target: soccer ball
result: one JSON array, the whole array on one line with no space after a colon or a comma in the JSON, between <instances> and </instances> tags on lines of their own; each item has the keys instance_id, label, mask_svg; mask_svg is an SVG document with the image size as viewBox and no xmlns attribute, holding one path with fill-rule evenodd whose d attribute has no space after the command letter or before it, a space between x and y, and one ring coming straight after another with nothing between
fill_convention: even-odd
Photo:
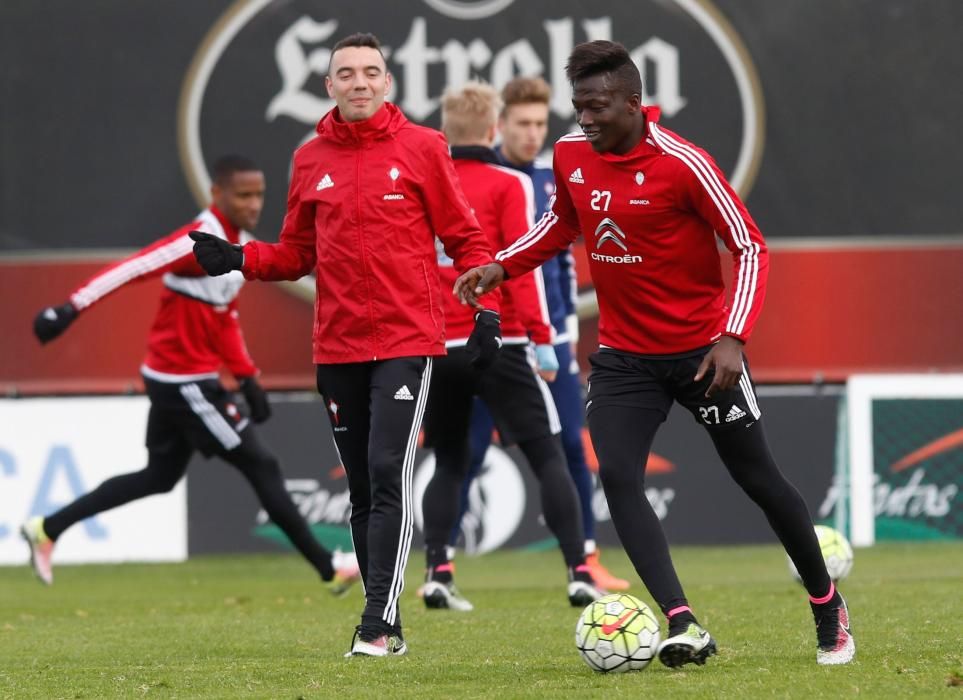
<instances>
[{"instance_id":1,"label":"soccer ball","mask_svg":"<svg viewBox=\"0 0 963 700\"><path fill-rule=\"evenodd\" d=\"M829 575L834 582L842 580L849 574L853 564L854 557L852 547L844 535L831 527L816 524L815 530L822 554L825 561ZM791 558L788 562L791 575L796 581L801 582L801 578Z\"/></svg>"},{"instance_id":2,"label":"soccer ball","mask_svg":"<svg viewBox=\"0 0 963 700\"><path fill-rule=\"evenodd\" d=\"M651 609L642 600L628 594L614 593L600 598L587 606L579 618L575 632L575 644L582 658L591 669L601 672L624 672L643 669L651 662L661 638L659 624Z\"/></svg>"}]
</instances>

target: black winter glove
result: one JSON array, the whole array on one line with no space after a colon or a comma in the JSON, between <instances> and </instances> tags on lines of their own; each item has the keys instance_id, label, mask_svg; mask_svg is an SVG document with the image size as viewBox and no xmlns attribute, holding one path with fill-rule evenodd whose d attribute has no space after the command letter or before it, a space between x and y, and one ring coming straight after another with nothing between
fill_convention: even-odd
<instances>
[{"instance_id":1,"label":"black winter glove","mask_svg":"<svg viewBox=\"0 0 963 700\"><path fill-rule=\"evenodd\" d=\"M248 405L251 419L255 423L264 423L271 415L271 410L266 393L254 376L244 378L239 380L239 385L242 392Z\"/></svg>"},{"instance_id":2,"label":"black winter glove","mask_svg":"<svg viewBox=\"0 0 963 700\"><path fill-rule=\"evenodd\" d=\"M486 309L478 312L475 316L475 326L466 344L471 366L483 371L493 363L502 346L500 319L498 312Z\"/></svg>"},{"instance_id":3,"label":"black winter glove","mask_svg":"<svg viewBox=\"0 0 963 700\"><path fill-rule=\"evenodd\" d=\"M190 231L189 236L195 242L193 249L195 257L200 265L210 276L219 276L241 268L243 264L243 254L241 246L230 243L216 236L200 231Z\"/></svg>"},{"instance_id":4,"label":"black winter glove","mask_svg":"<svg viewBox=\"0 0 963 700\"><path fill-rule=\"evenodd\" d=\"M78 312L69 301L60 306L43 308L36 316L33 325L34 334L41 343L46 343L61 335L77 317Z\"/></svg>"}]
</instances>

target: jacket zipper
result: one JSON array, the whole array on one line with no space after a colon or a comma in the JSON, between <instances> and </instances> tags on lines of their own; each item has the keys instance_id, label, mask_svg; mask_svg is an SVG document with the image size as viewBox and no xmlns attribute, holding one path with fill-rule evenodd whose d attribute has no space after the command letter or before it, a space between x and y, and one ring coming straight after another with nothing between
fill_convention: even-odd
<instances>
[{"instance_id":1,"label":"jacket zipper","mask_svg":"<svg viewBox=\"0 0 963 700\"><path fill-rule=\"evenodd\" d=\"M365 241L365 234L362 216L361 172L362 173L361 163L363 151L363 145L358 149L356 161L356 204L362 265L364 274L370 327L370 335L374 352L372 360L377 361L377 343L375 319L371 293L371 283Z\"/></svg>"},{"instance_id":2,"label":"jacket zipper","mask_svg":"<svg viewBox=\"0 0 963 700\"><path fill-rule=\"evenodd\" d=\"M429 314L433 324L437 330L438 326L435 316L432 291L432 286L426 263L422 260L422 265L423 273L426 284L426 290L428 301Z\"/></svg>"}]
</instances>

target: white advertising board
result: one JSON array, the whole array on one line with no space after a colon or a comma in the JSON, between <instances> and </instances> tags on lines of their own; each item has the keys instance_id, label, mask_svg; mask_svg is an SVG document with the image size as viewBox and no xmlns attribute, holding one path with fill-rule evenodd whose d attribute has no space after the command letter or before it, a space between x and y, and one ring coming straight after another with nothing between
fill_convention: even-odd
<instances>
[{"instance_id":1,"label":"white advertising board","mask_svg":"<svg viewBox=\"0 0 963 700\"><path fill-rule=\"evenodd\" d=\"M935 537L959 537L961 514L958 495L963 491L959 453L963 431L963 415L959 407L963 397L963 374L852 375L847 382L849 487L851 518L850 540L854 546L872 546L882 525L889 529L891 539L929 539ZM883 409L900 405L910 407L906 413L916 419L897 422L891 416L888 425L880 425ZM893 464L892 457L884 460L885 447L895 445L899 448L889 451L902 458ZM938 404L939 411L924 405L927 401Z\"/></svg>"},{"instance_id":2,"label":"white advertising board","mask_svg":"<svg viewBox=\"0 0 963 700\"><path fill-rule=\"evenodd\" d=\"M144 440L149 403L145 397L91 397L77 398L0 399L0 564L25 564L30 552L18 533L20 525L32 515L47 515L91 490L110 477L139 470L146 466L147 455ZM58 539L53 564L134 561L184 561L187 555L186 489L183 479L171 492L141 499L76 523Z\"/></svg>"}]
</instances>

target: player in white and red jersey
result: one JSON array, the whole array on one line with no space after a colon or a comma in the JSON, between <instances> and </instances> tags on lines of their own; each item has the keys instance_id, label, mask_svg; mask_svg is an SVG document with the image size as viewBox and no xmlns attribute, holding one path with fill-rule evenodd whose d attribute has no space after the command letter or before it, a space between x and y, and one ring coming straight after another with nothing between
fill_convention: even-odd
<instances>
[{"instance_id":1,"label":"player in white and red jersey","mask_svg":"<svg viewBox=\"0 0 963 700\"><path fill-rule=\"evenodd\" d=\"M475 323L473 309L461 305L449 294L445 310L447 356L437 358L434 369L435 382L429 395L424 422L425 444L435 449L435 470L423 496L427 576L422 596L427 607L469 611L473 606L456 590L446 541L458 515L460 489L470 464L470 425L474 396L481 397L493 415L504 444L518 444L538 480L545 523L558 540L568 572L567 593L571 605L583 607L600 596L586 563L581 515L575 488L567 468L559 433L561 429L554 401L533 360L546 351L551 354L551 370L559 368L552 349L553 332L538 271L516 276L504 286L501 307L502 349L490 367L478 372L466 347ZM442 129L449 142L459 183L481 227L494 249L506 246L531 227L535 215L531 178L499 164L492 148L499 100L492 86L470 82L458 90L446 92L442 99ZM438 242L438 262L442 282L452 286L458 273ZM542 349L542 353L532 352L531 341ZM495 315L487 309L478 313Z\"/></svg>"},{"instance_id":2,"label":"player in white and red jersey","mask_svg":"<svg viewBox=\"0 0 963 700\"><path fill-rule=\"evenodd\" d=\"M694 617L675 571L660 522L644 496L644 465L658 426L664 421L674 400L680 402L706 428L731 476L762 509L800 573L810 598L817 629L817 663L846 664L855 654L846 605L828 575L804 500L777 468L769 450L743 349L762 307L768 264L766 244L751 217L712 159L701 149L659 125L659 109L641 105L641 74L622 44L596 40L575 47L566 69L573 88L573 104L582 133L563 137L555 146L554 168L557 190L550 210L532 230L497 255L495 263L466 272L454 287L461 300L475 305L477 296L535 267L584 233L600 309L600 350L592 356L586 408L589 427L600 464L600 476L616 530L641 579L669 619L669 634L657 652L665 665L702 664L715 652L715 643ZM718 236L733 255L735 268L732 300L727 302L716 241Z\"/></svg>"},{"instance_id":3,"label":"player in white and red jersey","mask_svg":"<svg viewBox=\"0 0 963 700\"><path fill-rule=\"evenodd\" d=\"M195 260L188 232L197 228L235 244L248 237L260 218L266 182L260 169L247 158L227 155L215 163L211 206L183 227L121 261L103 269L74 292L64 305L42 309L34 321L34 332L43 344L61 335L83 311L130 282L161 276L164 286L159 308L149 334L147 352L141 371L151 405L147 428L148 462L144 470L111 478L57 512L29 520L22 528L36 573L47 584L52 583L51 553L55 542L73 523L148 495L170 491L183 476L195 449L207 456L216 455L238 468L254 489L267 513L326 582L334 579L333 591L340 592L360 576L352 555L332 554L316 541L285 487L278 461L258 440L251 421L258 424L271 416L267 397L257 380L258 371L246 348L238 319L237 296L245 279L240 272L218 278L209 278ZM225 365L239 382L251 416L242 415L219 380L219 369Z\"/></svg>"}]
</instances>

